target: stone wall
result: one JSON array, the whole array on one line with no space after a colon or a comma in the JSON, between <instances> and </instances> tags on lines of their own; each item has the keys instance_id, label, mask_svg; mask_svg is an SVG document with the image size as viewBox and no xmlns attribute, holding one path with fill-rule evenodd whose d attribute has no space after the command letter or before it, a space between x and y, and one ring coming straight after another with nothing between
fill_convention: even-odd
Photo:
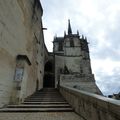
<instances>
[{"instance_id":1,"label":"stone wall","mask_svg":"<svg viewBox=\"0 0 120 120\"><path fill-rule=\"evenodd\" d=\"M60 85L64 85L69 86L69 87L78 89L93 93L100 94L101 95L102 94L98 87L97 86L94 79L94 75L92 74L93 75L89 74L87 75L81 74L60 74Z\"/></svg>"},{"instance_id":2,"label":"stone wall","mask_svg":"<svg viewBox=\"0 0 120 120\"><path fill-rule=\"evenodd\" d=\"M46 51L44 41L42 27L42 8L40 3L39 0L0 0L0 107L11 102L14 103L19 102L24 100L24 98L30 95L37 89L41 89L43 86L44 64L44 51ZM22 67L23 71L22 76L22 80L20 81L16 81L15 78L18 69L19 67L19 70L21 65L17 65L17 61L16 59L18 55L24 56L22 59L21 57L22 63L19 64L24 64Z\"/></svg>"},{"instance_id":3,"label":"stone wall","mask_svg":"<svg viewBox=\"0 0 120 120\"><path fill-rule=\"evenodd\" d=\"M83 119L88 120L120 120L120 103L119 101L108 98L98 95L82 91L72 88L64 86L60 86L60 91L61 93L66 99L73 108L74 108L75 112L79 114Z\"/></svg>"}]
</instances>

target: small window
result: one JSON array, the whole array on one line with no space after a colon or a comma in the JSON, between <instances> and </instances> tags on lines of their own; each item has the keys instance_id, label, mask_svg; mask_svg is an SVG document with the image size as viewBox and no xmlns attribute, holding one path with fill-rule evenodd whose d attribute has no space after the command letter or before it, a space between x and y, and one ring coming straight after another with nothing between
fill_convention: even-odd
<instances>
[{"instance_id":1,"label":"small window","mask_svg":"<svg viewBox=\"0 0 120 120\"><path fill-rule=\"evenodd\" d=\"M74 47L74 43L73 39L70 39L70 47Z\"/></svg>"},{"instance_id":2,"label":"small window","mask_svg":"<svg viewBox=\"0 0 120 120\"><path fill-rule=\"evenodd\" d=\"M59 44L58 51L63 51L63 45L61 41Z\"/></svg>"}]
</instances>

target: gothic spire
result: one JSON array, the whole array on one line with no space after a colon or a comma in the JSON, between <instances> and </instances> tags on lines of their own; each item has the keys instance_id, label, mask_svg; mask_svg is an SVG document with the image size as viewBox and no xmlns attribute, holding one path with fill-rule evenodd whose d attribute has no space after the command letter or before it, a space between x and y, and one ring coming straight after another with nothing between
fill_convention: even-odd
<instances>
[{"instance_id":1,"label":"gothic spire","mask_svg":"<svg viewBox=\"0 0 120 120\"><path fill-rule=\"evenodd\" d=\"M72 34L71 24L70 23L70 18L68 21L68 35L71 34Z\"/></svg>"}]
</instances>

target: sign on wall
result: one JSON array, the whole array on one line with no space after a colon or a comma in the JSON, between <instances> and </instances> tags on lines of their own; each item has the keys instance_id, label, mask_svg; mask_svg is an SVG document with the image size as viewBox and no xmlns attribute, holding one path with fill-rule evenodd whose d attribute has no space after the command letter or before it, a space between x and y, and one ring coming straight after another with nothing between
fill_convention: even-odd
<instances>
[{"instance_id":1,"label":"sign on wall","mask_svg":"<svg viewBox=\"0 0 120 120\"><path fill-rule=\"evenodd\" d=\"M15 75L15 81L19 81L18 82L22 81L23 77L23 75L24 69L22 68L16 68Z\"/></svg>"}]
</instances>

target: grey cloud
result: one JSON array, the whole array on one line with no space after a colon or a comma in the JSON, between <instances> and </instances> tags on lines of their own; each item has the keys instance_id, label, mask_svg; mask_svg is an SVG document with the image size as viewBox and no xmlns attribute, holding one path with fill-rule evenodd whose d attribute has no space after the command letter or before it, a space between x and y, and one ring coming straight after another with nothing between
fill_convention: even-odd
<instances>
[{"instance_id":1,"label":"grey cloud","mask_svg":"<svg viewBox=\"0 0 120 120\"><path fill-rule=\"evenodd\" d=\"M99 71L99 72L96 73L97 76L99 76L99 80L97 80L97 83L98 85L101 89L104 95L107 95L120 92L120 68L116 68L114 69L113 70L113 74L112 75L108 75Z\"/></svg>"},{"instance_id":2,"label":"grey cloud","mask_svg":"<svg viewBox=\"0 0 120 120\"><path fill-rule=\"evenodd\" d=\"M120 49L120 30L119 32L120 27L119 20L120 22L120 17L119 13L116 13L116 17L113 19L115 19L115 23L113 23L114 27L113 25L114 28L110 27L112 26L109 21L105 21L108 22L108 23L102 25L102 23L98 23L100 24L98 26L96 22L96 28L94 24L93 26L93 30L92 28L87 30L90 40L90 47L92 55L93 57L94 55L94 58L104 59L109 58L115 61L120 61L120 51L119 53ZM99 45L100 44L102 40L99 38L97 38L98 33L99 35L99 30L104 31L104 43L100 48ZM97 27L101 25L104 28ZM109 44L108 46L106 45Z\"/></svg>"},{"instance_id":3,"label":"grey cloud","mask_svg":"<svg viewBox=\"0 0 120 120\"><path fill-rule=\"evenodd\" d=\"M111 32L112 31L108 29L108 30L106 34L106 39L105 37L106 42L104 43L108 44L107 43L111 44L108 46L104 44L99 49L98 45L99 47L99 42L97 42L97 41L93 39L93 41L95 42L94 44L93 42L94 46L90 46L95 48L93 49L94 51L91 51L94 57L98 59L98 58L100 59L104 59L109 58L115 61L120 61L120 35L119 28L117 28L117 29Z\"/></svg>"}]
</instances>

